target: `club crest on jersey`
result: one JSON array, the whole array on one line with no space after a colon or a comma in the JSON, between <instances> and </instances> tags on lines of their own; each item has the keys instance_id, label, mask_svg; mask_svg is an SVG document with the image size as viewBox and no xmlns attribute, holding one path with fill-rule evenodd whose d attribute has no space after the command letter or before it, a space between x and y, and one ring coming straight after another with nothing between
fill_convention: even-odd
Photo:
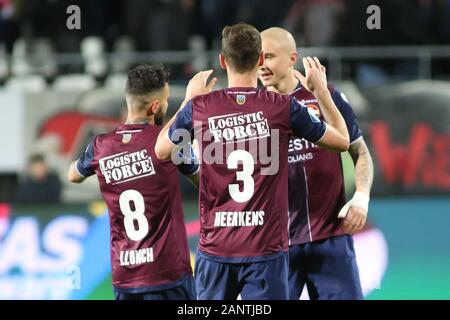
<instances>
[{"instance_id":1,"label":"club crest on jersey","mask_svg":"<svg viewBox=\"0 0 450 320\"><path fill-rule=\"evenodd\" d=\"M251 113L235 113L212 117L208 118L209 129L213 136L215 142L227 143L247 140L258 139L270 136L270 130L267 119L264 116L262 111Z\"/></svg>"},{"instance_id":2,"label":"club crest on jersey","mask_svg":"<svg viewBox=\"0 0 450 320\"><path fill-rule=\"evenodd\" d=\"M131 139L132 135L133 134L128 133L124 133L126 134L123 134L122 139L122 143L125 144L129 143Z\"/></svg>"},{"instance_id":3,"label":"club crest on jersey","mask_svg":"<svg viewBox=\"0 0 450 320\"><path fill-rule=\"evenodd\" d=\"M308 104L306 105L308 109L308 111L309 111L316 115L316 116L320 118L321 115L319 107L313 104Z\"/></svg>"},{"instance_id":4,"label":"club crest on jersey","mask_svg":"<svg viewBox=\"0 0 450 320\"><path fill-rule=\"evenodd\" d=\"M236 100L237 104L242 105L246 102L246 96L244 95L239 94L236 96Z\"/></svg>"}]
</instances>

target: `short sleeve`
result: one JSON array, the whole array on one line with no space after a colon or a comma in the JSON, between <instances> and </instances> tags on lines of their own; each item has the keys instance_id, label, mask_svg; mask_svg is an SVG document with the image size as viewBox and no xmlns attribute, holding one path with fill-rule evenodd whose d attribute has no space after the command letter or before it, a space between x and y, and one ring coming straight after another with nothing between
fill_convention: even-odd
<instances>
[{"instance_id":1,"label":"short sleeve","mask_svg":"<svg viewBox=\"0 0 450 320\"><path fill-rule=\"evenodd\" d=\"M84 177L88 177L95 174L95 171L92 165L94 155L93 140L86 148L82 154L81 155L76 164L76 169L79 174Z\"/></svg>"},{"instance_id":2,"label":"short sleeve","mask_svg":"<svg viewBox=\"0 0 450 320\"><path fill-rule=\"evenodd\" d=\"M169 139L175 144L179 144L182 140L180 134L175 134L176 130L183 130L189 132L192 138L193 127L192 120L192 100L190 100L178 113L174 122L169 129L168 132Z\"/></svg>"},{"instance_id":3,"label":"short sleeve","mask_svg":"<svg viewBox=\"0 0 450 320\"><path fill-rule=\"evenodd\" d=\"M362 136L362 132L359 127L358 123L357 118L347 99L344 94L337 90L334 90L332 94L332 98L337 107L342 115L346 124L349 133L350 143L355 141Z\"/></svg>"}]
</instances>

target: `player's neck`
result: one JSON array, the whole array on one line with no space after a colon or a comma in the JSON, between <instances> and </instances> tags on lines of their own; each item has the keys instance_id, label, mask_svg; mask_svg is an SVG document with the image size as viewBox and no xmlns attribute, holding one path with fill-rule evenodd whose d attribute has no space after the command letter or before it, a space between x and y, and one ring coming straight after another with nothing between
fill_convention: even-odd
<instances>
[{"instance_id":1,"label":"player's neck","mask_svg":"<svg viewBox=\"0 0 450 320\"><path fill-rule=\"evenodd\" d=\"M291 73L274 86L269 86L268 89L269 91L273 91L284 94L289 94L293 92L297 87L299 84L299 80Z\"/></svg>"},{"instance_id":2,"label":"player's neck","mask_svg":"<svg viewBox=\"0 0 450 320\"><path fill-rule=\"evenodd\" d=\"M232 72L228 72L228 86L229 88L236 87L245 87L256 88L257 86L257 73L255 72L251 72L243 74L236 73Z\"/></svg>"},{"instance_id":3,"label":"player's neck","mask_svg":"<svg viewBox=\"0 0 450 320\"><path fill-rule=\"evenodd\" d=\"M128 117L125 123L126 124L144 124L146 123L154 125L155 124L154 117L146 117L137 115L137 116L132 115L128 115Z\"/></svg>"}]
</instances>

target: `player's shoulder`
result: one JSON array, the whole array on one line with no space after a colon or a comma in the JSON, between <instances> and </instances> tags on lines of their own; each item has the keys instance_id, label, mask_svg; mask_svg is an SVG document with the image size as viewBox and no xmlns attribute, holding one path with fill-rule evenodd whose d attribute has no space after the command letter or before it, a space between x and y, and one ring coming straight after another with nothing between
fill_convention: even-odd
<instances>
[{"instance_id":1,"label":"player's shoulder","mask_svg":"<svg viewBox=\"0 0 450 320\"><path fill-rule=\"evenodd\" d=\"M113 136L116 129L115 129L106 133L98 134L93 137L91 141L94 148L99 148L109 141Z\"/></svg>"},{"instance_id":2,"label":"player's shoulder","mask_svg":"<svg viewBox=\"0 0 450 320\"><path fill-rule=\"evenodd\" d=\"M352 108L348 99L346 95L336 86L332 84L329 84L328 87L329 90L332 98L339 110L352 110Z\"/></svg>"},{"instance_id":3,"label":"player's shoulder","mask_svg":"<svg viewBox=\"0 0 450 320\"><path fill-rule=\"evenodd\" d=\"M267 90L265 89L259 89L258 94L259 92L259 95L268 99L272 101L287 102L291 100L291 96L289 94L285 94Z\"/></svg>"},{"instance_id":4,"label":"player's shoulder","mask_svg":"<svg viewBox=\"0 0 450 320\"><path fill-rule=\"evenodd\" d=\"M223 97L225 93L223 88L222 90L215 90L209 93L204 94L196 96L189 101L194 104L198 104L206 102L208 102L211 100L215 99L219 99Z\"/></svg>"},{"instance_id":5,"label":"player's shoulder","mask_svg":"<svg viewBox=\"0 0 450 320\"><path fill-rule=\"evenodd\" d=\"M301 85L299 85L294 91L289 94L292 97L296 98L297 100L302 99L310 99L314 98L314 96L312 92L311 92ZM336 86L333 84L328 83L327 88L332 96L334 94L336 93L340 93Z\"/></svg>"},{"instance_id":6,"label":"player's shoulder","mask_svg":"<svg viewBox=\"0 0 450 320\"><path fill-rule=\"evenodd\" d=\"M258 103L260 102L271 105L275 105L279 108L288 107L290 107L292 99L292 97L288 94L284 94L268 90L264 88L262 89L257 89L257 92L256 92ZM286 109L289 110L289 108Z\"/></svg>"},{"instance_id":7,"label":"player's shoulder","mask_svg":"<svg viewBox=\"0 0 450 320\"><path fill-rule=\"evenodd\" d=\"M338 97L338 98L343 100L348 103L347 97L345 95L336 85L332 84L328 84L328 89L332 97Z\"/></svg>"},{"instance_id":8,"label":"player's shoulder","mask_svg":"<svg viewBox=\"0 0 450 320\"><path fill-rule=\"evenodd\" d=\"M265 88L256 88L253 90L248 91L248 90L240 92L238 88L225 88L223 89L215 90L209 93L201 95L194 97L191 101L195 102L199 102L208 100L213 99L223 99L229 95L229 94L233 94L237 95L242 94L255 94L259 98L274 100L289 101L290 97L289 95L285 94L278 93L266 90Z\"/></svg>"},{"instance_id":9,"label":"player's shoulder","mask_svg":"<svg viewBox=\"0 0 450 320\"><path fill-rule=\"evenodd\" d=\"M334 84L328 82L327 87L333 100L338 108L338 109L342 109L342 108L346 109L351 108L348 100L344 93L340 91L340 89ZM301 86L295 90L291 93L291 96L303 104L307 105L311 103L317 102L317 101L313 94L302 86Z\"/></svg>"},{"instance_id":10,"label":"player's shoulder","mask_svg":"<svg viewBox=\"0 0 450 320\"><path fill-rule=\"evenodd\" d=\"M101 145L107 143L111 140L119 133L125 132L128 129L123 123L115 128L105 133L99 134L98 134L92 139L93 143L97 145Z\"/></svg>"}]
</instances>

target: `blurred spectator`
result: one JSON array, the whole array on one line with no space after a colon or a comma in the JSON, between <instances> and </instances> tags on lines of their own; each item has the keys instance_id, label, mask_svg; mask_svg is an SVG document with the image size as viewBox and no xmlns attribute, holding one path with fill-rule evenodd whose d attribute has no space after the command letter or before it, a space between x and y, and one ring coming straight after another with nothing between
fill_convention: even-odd
<instances>
[{"instance_id":1,"label":"blurred spectator","mask_svg":"<svg viewBox=\"0 0 450 320\"><path fill-rule=\"evenodd\" d=\"M66 26L66 21L68 17L66 11L67 7L75 2L72 0L22 0L21 13L23 27L22 30L22 36L28 40L35 38L50 38L54 43L55 47L58 52L79 52L79 44L81 37L81 30L69 30ZM83 31L83 10L81 19Z\"/></svg>"},{"instance_id":2,"label":"blurred spectator","mask_svg":"<svg viewBox=\"0 0 450 320\"><path fill-rule=\"evenodd\" d=\"M450 44L450 0L437 0L436 5L435 11L437 16L437 32L439 37L440 43L445 44Z\"/></svg>"},{"instance_id":3,"label":"blurred spectator","mask_svg":"<svg viewBox=\"0 0 450 320\"><path fill-rule=\"evenodd\" d=\"M187 49L187 41L189 34L189 17L192 4L188 1L184 0L128 0L125 5L125 29L132 37L135 41L138 51L165 50L183 50Z\"/></svg>"},{"instance_id":4,"label":"blurred spectator","mask_svg":"<svg viewBox=\"0 0 450 320\"><path fill-rule=\"evenodd\" d=\"M339 18L343 11L343 4L341 0L297 0L291 7L283 24L285 28L291 32L296 39L300 39L300 46L331 46L334 42L338 27Z\"/></svg>"},{"instance_id":5,"label":"blurred spectator","mask_svg":"<svg viewBox=\"0 0 450 320\"><path fill-rule=\"evenodd\" d=\"M29 158L27 174L19 183L13 201L14 203L27 204L60 203L61 186L62 188L61 182L57 174L51 171L45 161L43 156L40 154L35 154Z\"/></svg>"},{"instance_id":6,"label":"blurred spectator","mask_svg":"<svg viewBox=\"0 0 450 320\"><path fill-rule=\"evenodd\" d=\"M122 0L78 0L80 1L79 5L82 10L82 37L91 36L101 37L105 42L107 51L112 50L114 43L119 37L123 35L125 31L124 26L124 19L128 1Z\"/></svg>"},{"instance_id":7,"label":"blurred spectator","mask_svg":"<svg viewBox=\"0 0 450 320\"><path fill-rule=\"evenodd\" d=\"M86 71L85 60L54 55L53 53L80 53L82 40L88 37L94 37L101 42L105 53L101 70L93 72L101 83L107 75L103 72L112 73L123 72L135 57L131 52L163 50L173 51L190 50L194 57L192 61L176 62L170 65L173 81L182 81L196 70L217 66L217 57L208 55L207 49L219 49L221 32L224 26L244 21L262 30L272 26L282 26L292 33L301 47L314 46L389 46L450 44L450 0L282 0L272 1L250 0L31 0L0 0L0 83L6 82L9 76L29 73L43 75L51 82L57 75L69 73L81 73ZM410 61L363 59L349 59L342 69L363 84L372 85L381 84L390 79L397 80L418 76L420 68L415 58ZM67 7L74 4L81 8L81 30L70 30L66 27ZM381 8L381 29L369 30L366 26L368 15L367 9L372 4ZM432 75L448 79L450 67L449 58L432 59ZM118 52L110 61L104 59L109 52ZM130 54L125 60L120 54Z\"/></svg>"},{"instance_id":8,"label":"blurred spectator","mask_svg":"<svg viewBox=\"0 0 450 320\"><path fill-rule=\"evenodd\" d=\"M193 0L192 25L193 33L200 35L205 39L209 49L214 48L220 48L219 42L222 30L225 26L237 23L242 21L250 24L259 30L263 30L273 26L280 25L285 17L286 13L294 0L263 1L258 0Z\"/></svg>"},{"instance_id":9,"label":"blurred spectator","mask_svg":"<svg viewBox=\"0 0 450 320\"><path fill-rule=\"evenodd\" d=\"M18 23L16 17L16 10L15 5L13 0L0 0L0 46L5 45L8 52L11 52L14 41L18 38L19 30Z\"/></svg>"},{"instance_id":10,"label":"blurred spectator","mask_svg":"<svg viewBox=\"0 0 450 320\"><path fill-rule=\"evenodd\" d=\"M445 13L437 8L437 1L441 2L441 6L444 7L449 4L441 1L449 1L447 0L398 0L394 1L376 0L346 0L344 14L341 20L341 25L338 44L355 46L364 45L409 45L436 44L438 40L436 34L440 33L436 29L438 16L444 14L444 22L445 20ZM366 11L370 5L376 5L380 7L381 17L381 29L369 30L366 26L367 19L370 15Z\"/></svg>"}]
</instances>

